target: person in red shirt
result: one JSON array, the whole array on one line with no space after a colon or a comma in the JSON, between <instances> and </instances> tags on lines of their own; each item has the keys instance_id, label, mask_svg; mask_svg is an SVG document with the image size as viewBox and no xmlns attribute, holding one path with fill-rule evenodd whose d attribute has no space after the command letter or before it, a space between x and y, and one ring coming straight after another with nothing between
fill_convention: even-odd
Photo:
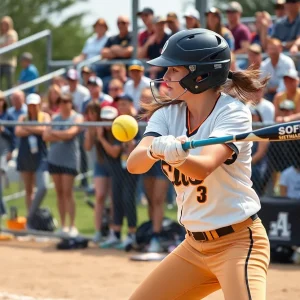
<instances>
[{"instance_id":1,"label":"person in red shirt","mask_svg":"<svg viewBox=\"0 0 300 300\"><path fill-rule=\"evenodd\" d=\"M228 22L228 27L232 33L235 40L235 45L234 50L235 48L235 54L246 53L251 41L251 34L249 28L245 25L241 23L241 17L243 10L242 6L238 3L238 2L234 1L228 4L226 11Z\"/></svg>"},{"instance_id":2,"label":"person in red shirt","mask_svg":"<svg viewBox=\"0 0 300 300\"><path fill-rule=\"evenodd\" d=\"M154 11L150 8L146 7L141 11L137 13L137 16L141 18L143 22L146 27L146 29L142 31L138 34L138 46L140 47L144 45L147 40L154 32L154 27L153 23Z\"/></svg>"}]
</instances>

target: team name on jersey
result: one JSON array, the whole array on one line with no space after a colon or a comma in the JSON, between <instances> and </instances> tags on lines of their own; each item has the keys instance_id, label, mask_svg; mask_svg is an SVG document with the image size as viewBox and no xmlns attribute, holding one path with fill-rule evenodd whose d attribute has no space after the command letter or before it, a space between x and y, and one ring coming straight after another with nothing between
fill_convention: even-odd
<instances>
[{"instance_id":1,"label":"team name on jersey","mask_svg":"<svg viewBox=\"0 0 300 300\"><path fill-rule=\"evenodd\" d=\"M164 161L162 161L162 167L163 173L167 176L174 186L178 186L182 185L187 186L192 185L196 186L202 183L204 181L200 180L194 179L187 176L182 173L177 169L171 166Z\"/></svg>"}]
</instances>

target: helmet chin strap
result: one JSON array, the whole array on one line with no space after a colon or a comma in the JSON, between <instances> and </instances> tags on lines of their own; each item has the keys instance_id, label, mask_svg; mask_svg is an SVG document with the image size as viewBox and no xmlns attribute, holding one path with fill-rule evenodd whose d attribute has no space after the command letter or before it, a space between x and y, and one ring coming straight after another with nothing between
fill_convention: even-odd
<instances>
[{"instance_id":1,"label":"helmet chin strap","mask_svg":"<svg viewBox=\"0 0 300 300\"><path fill-rule=\"evenodd\" d=\"M166 101L161 101L155 94L154 84L157 83L174 82L180 82L180 80L174 81L166 81L162 79L164 78L158 78L160 79L151 80L150 85L151 91L154 99L158 104L163 105L172 103L172 102L177 100L188 91L186 88L184 90L180 95L175 98L170 98L170 100Z\"/></svg>"}]
</instances>

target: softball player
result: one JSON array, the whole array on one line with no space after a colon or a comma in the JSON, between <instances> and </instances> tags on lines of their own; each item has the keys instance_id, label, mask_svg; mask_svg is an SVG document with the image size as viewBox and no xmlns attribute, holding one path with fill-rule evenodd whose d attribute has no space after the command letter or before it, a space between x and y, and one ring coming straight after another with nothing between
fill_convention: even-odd
<instances>
[{"instance_id":1,"label":"softball player","mask_svg":"<svg viewBox=\"0 0 300 300\"><path fill-rule=\"evenodd\" d=\"M266 279L269 260L269 241L265 230L257 214L260 208L260 203L257 195L251 187L251 142L243 142L209 146L183 151L182 143L188 139L203 139L247 132L252 130L250 111L245 104L249 99L254 100L256 95L266 85L267 79L260 79L259 71L250 70L239 72L230 72L230 52L227 42L219 35L206 29L183 30L175 34L166 42L160 57L149 61L150 65L169 68L160 82L166 82L169 89L169 100L158 99L153 93L155 101L146 107L150 119L142 141L130 155L127 165L128 170L133 173L145 173L156 161L161 160L164 173L174 185L177 194L178 220L186 229L186 238L149 276L131 296L130 300L191 299L201 299L221 288L226 299L235 300L252 299L261 300L266 298Z\"/></svg>"}]
</instances>

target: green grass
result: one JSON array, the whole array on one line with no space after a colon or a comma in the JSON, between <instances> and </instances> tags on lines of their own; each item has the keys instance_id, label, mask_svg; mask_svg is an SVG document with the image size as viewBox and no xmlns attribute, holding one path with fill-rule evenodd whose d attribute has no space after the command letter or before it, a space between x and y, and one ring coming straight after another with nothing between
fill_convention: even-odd
<instances>
[{"instance_id":1,"label":"green grass","mask_svg":"<svg viewBox=\"0 0 300 300\"><path fill-rule=\"evenodd\" d=\"M94 233L93 210L86 204L84 200L86 196L84 192L75 192L76 206L76 225L81 234L90 235ZM59 220L59 217L56 202L56 195L54 189L49 189L47 194L42 205L44 207L48 207L56 219ZM9 212L9 207L13 206L17 207L19 217L20 216L26 216L25 199L21 197L20 199L12 200L7 203L8 214ZM138 205L137 209L138 219L138 225L148 220L148 214L147 207L142 205ZM7 195L11 194L15 192L20 191L19 184L11 184L9 188L4 191L4 194ZM165 216L176 220L176 209L166 210ZM125 233L128 228L125 221L122 232ZM93 196L89 196L89 199L94 200Z\"/></svg>"}]
</instances>

